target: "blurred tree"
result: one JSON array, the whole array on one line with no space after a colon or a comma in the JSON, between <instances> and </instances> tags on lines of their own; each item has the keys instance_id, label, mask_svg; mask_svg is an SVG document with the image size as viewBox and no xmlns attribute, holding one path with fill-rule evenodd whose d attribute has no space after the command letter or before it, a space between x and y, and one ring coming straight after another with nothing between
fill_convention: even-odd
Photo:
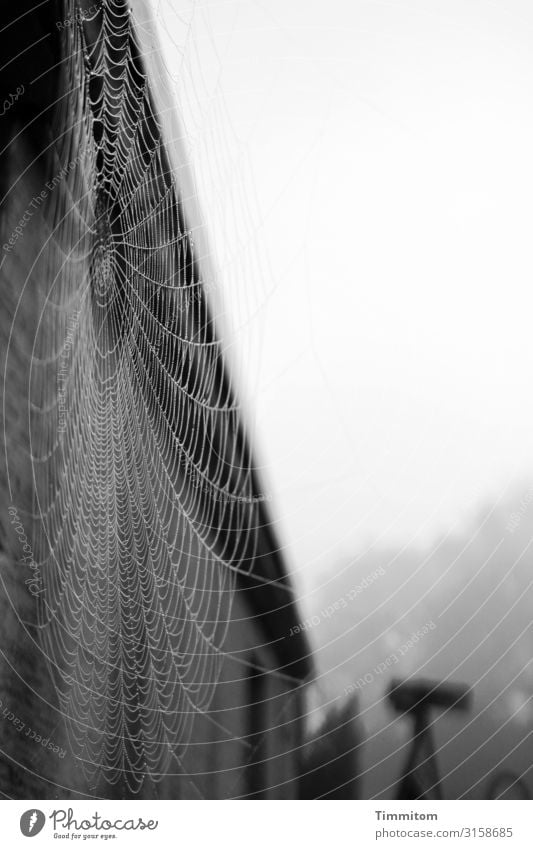
<instances>
[{"instance_id":1,"label":"blurred tree","mask_svg":"<svg viewBox=\"0 0 533 849\"><path fill-rule=\"evenodd\" d=\"M359 764L359 755L363 740L362 724L357 721L358 708L356 699L353 695L338 707L334 705L330 708L318 730L304 743L302 751L299 798L304 799L355 799L360 797Z\"/></svg>"}]
</instances>

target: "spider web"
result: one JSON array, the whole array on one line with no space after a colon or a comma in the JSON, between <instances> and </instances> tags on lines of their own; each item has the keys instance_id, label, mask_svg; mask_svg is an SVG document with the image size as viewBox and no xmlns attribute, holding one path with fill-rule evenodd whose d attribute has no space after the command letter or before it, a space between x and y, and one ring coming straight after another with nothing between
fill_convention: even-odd
<instances>
[{"instance_id":1,"label":"spider web","mask_svg":"<svg viewBox=\"0 0 533 849\"><path fill-rule=\"evenodd\" d=\"M35 481L35 542L43 577L39 625L74 752L94 787L102 777L137 794L147 776L154 782L180 766L180 749L189 739L195 715L208 710L219 674L237 571L251 571L261 530L260 500L236 402L214 328L178 178L169 158L130 9L124 0L107 0L98 4L63 2L64 24L60 31L62 88L55 112L54 142L50 150L49 232L43 237L42 262L47 289L35 342L31 383L31 450Z\"/></svg>"}]
</instances>

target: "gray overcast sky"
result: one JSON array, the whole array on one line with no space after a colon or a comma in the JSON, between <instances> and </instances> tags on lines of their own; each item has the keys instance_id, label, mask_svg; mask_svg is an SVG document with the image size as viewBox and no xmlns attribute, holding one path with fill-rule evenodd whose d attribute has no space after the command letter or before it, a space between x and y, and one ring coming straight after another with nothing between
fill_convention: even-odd
<instances>
[{"instance_id":1,"label":"gray overcast sky","mask_svg":"<svg viewBox=\"0 0 533 849\"><path fill-rule=\"evenodd\" d=\"M533 7L530 3L417 0L390 2L283 0L181 3L153 0L166 57L182 113L202 207L219 271L217 302L222 306L244 397L292 567L304 586L341 556L373 541L424 540L449 528L482 498L501 493L509 481L526 478L533 465L532 449L533 107Z\"/></svg>"}]
</instances>

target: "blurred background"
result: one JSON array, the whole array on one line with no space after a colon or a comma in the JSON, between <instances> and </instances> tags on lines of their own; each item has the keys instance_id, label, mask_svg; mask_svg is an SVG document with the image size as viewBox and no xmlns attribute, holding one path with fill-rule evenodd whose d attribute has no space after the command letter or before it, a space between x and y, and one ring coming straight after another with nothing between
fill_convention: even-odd
<instances>
[{"instance_id":1,"label":"blurred background","mask_svg":"<svg viewBox=\"0 0 533 849\"><path fill-rule=\"evenodd\" d=\"M362 760L363 796L391 796L409 732L383 700L392 676L417 675L458 680L475 686L473 708L468 716L444 716L435 727L447 794L485 798L492 774L505 769L523 776L532 793L533 692L531 602L533 520L532 359L530 348L533 205L533 8L526 2L332 0L327 6L312 0L153 2L166 62L184 122L185 137L215 258L216 280L206 282L226 338L255 444L262 448L262 474L297 592L305 629L317 656L316 713L355 692L366 739Z\"/></svg>"}]
</instances>

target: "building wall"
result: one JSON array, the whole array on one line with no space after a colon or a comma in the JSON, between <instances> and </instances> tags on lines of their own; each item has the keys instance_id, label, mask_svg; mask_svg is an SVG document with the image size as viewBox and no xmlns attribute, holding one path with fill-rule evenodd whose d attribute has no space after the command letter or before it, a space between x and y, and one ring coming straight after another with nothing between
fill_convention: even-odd
<instances>
[{"instance_id":1,"label":"building wall","mask_svg":"<svg viewBox=\"0 0 533 849\"><path fill-rule=\"evenodd\" d=\"M33 545L30 515L34 507L34 486L28 430L28 383L30 379L32 347L38 315L40 233L46 232L47 222L37 210L15 250L7 254L0 274L4 305L0 315L0 364L3 374L8 349L6 392L6 442L9 461L9 482L3 450L0 457L0 747L0 793L17 798L75 798L87 794L107 797L125 792L102 781L98 786L88 786L71 752L57 698L39 642L36 599L25 582L33 573L22 560L24 551L11 520L10 507L16 507L28 539ZM172 767L176 774L154 783L147 779L141 794L148 798L244 798L259 780L266 798L295 798L298 765L302 687L278 671L279 663L246 599L246 592L236 589L223 651L219 680L210 709L195 718L190 744L174 747L181 763ZM30 174L20 182L19 192L11 194L5 210L6 223L19 221L39 184L39 176ZM260 673L258 718L252 743L251 672L254 666ZM9 172L21 173L32 156L21 142L14 150ZM217 568L198 547L195 551L188 541L189 557L198 559L195 568ZM60 751L48 750L48 741ZM213 618L217 599L213 597Z\"/></svg>"},{"instance_id":2,"label":"building wall","mask_svg":"<svg viewBox=\"0 0 533 849\"><path fill-rule=\"evenodd\" d=\"M69 760L64 727L45 659L38 647L37 600L28 583L36 574L30 563L39 559L33 547L31 514L35 506L28 423L32 414L28 401L33 346L39 315L36 287L41 277L38 257L47 228L42 207L31 203L44 184L45 176L29 141L21 135L3 154L0 160L3 196L15 183L16 189L4 197L2 209L0 285L2 294L2 308L0 312L0 369L6 380L1 391L4 401L4 442L0 454L0 793L19 798L62 797L75 785L77 765ZM2 246L28 210L32 213L14 247L6 252ZM1 129L1 149L5 147L9 132L16 136L19 128L5 121ZM49 741L59 750L47 749ZM17 509L16 518L10 510Z\"/></svg>"},{"instance_id":3,"label":"building wall","mask_svg":"<svg viewBox=\"0 0 533 849\"><path fill-rule=\"evenodd\" d=\"M158 782L146 781L141 795L146 798L200 798L217 799L247 797L259 786L261 799L297 799L302 713L302 687L279 675L272 651L262 645L262 632L252 618L238 590L224 648L225 655L213 702L209 710L195 718L191 740L180 749L179 742L176 748L181 764L175 773ZM31 599L21 581L20 563L3 557L0 566L2 574L2 593L0 599L0 614L2 649L0 656L0 794L16 798L77 798L90 792L71 753L53 688L35 638L35 630L27 627L20 615L31 615ZM256 707L250 704L252 666L266 670L261 676L260 701ZM122 796L124 791L102 782L94 794L103 797ZM250 738L253 710L258 712L255 737ZM53 748L43 747L40 740L49 740Z\"/></svg>"},{"instance_id":4,"label":"building wall","mask_svg":"<svg viewBox=\"0 0 533 849\"><path fill-rule=\"evenodd\" d=\"M64 721L50 674L49 659L42 654L37 613L37 600L26 581L35 575L22 559L26 553L14 527L10 510L15 507L33 556L39 562L32 532L33 513L38 521L30 430L35 427L35 412L28 403L29 396L54 397L56 374L32 368L33 347L39 326L43 333L41 309L50 290L51 272L42 249L51 233L44 205L34 203L48 176L35 154L43 147L43 137L21 136L8 147L6 133L18 133L17 124L4 120L0 129L1 148L6 150L1 159L2 195L9 193L2 208L0 345L0 372L7 375L3 391L5 403L5 445L0 457L0 794L17 798L76 798L84 795L110 797L128 795L121 783L111 787L103 781L89 784L70 748ZM291 798L296 796L295 783L299 742L301 689L277 671L280 664L270 647L264 645L263 629L248 606L244 592L237 590L223 648L219 678L211 705L203 714L195 715L190 742L173 741L177 761L161 781L146 780L140 795L150 798L235 798L258 790L268 798ZM183 547L191 561L197 559L199 568L225 569L204 551L194 551L189 541ZM2 247L25 214L27 219L11 250L3 251ZM259 707L254 710L249 704L252 693L258 694ZM265 673L252 683L250 669ZM37 373L40 385L28 390ZM51 576L43 574L44 586Z\"/></svg>"},{"instance_id":5,"label":"building wall","mask_svg":"<svg viewBox=\"0 0 533 849\"><path fill-rule=\"evenodd\" d=\"M259 797L270 799L288 799L297 797L297 782L302 720L302 685L278 672L279 662L265 640L260 626L251 613L243 592L236 590L231 621L224 646L225 656L211 709L196 721L192 740L184 760L187 777L183 779L183 795L188 798L250 798L259 787ZM259 673L254 684L252 678L254 672ZM256 704L251 704L251 698L256 698ZM205 740L211 741L208 746L204 745Z\"/></svg>"}]
</instances>

